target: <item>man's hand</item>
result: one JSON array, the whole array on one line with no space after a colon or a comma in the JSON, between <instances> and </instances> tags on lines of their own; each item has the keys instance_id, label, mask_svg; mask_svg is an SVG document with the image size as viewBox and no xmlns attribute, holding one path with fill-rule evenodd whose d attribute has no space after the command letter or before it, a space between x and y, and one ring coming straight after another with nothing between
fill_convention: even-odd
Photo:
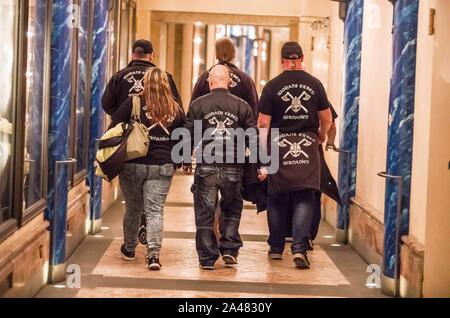
<instances>
[{"instance_id":1,"label":"man's hand","mask_svg":"<svg viewBox=\"0 0 450 318\"><path fill-rule=\"evenodd\" d=\"M326 151L331 150L337 151L338 149L335 144L335 142L337 131L336 124L333 122L331 127L328 132L328 138L326 146Z\"/></svg>"},{"instance_id":2,"label":"man's hand","mask_svg":"<svg viewBox=\"0 0 450 318\"><path fill-rule=\"evenodd\" d=\"M263 168L258 169L258 179L262 182L266 180L268 175L268 173L267 169L263 167Z\"/></svg>"},{"instance_id":3,"label":"man's hand","mask_svg":"<svg viewBox=\"0 0 450 318\"><path fill-rule=\"evenodd\" d=\"M327 136L326 132L324 133L325 132L321 129L319 129L319 132L318 143L321 145L325 143L327 139Z\"/></svg>"},{"instance_id":4,"label":"man's hand","mask_svg":"<svg viewBox=\"0 0 450 318\"><path fill-rule=\"evenodd\" d=\"M339 149L333 144L331 144L327 143L326 146L326 151L331 150L336 151Z\"/></svg>"},{"instance_id":5,"label":"man's hand","mask_svg":"<svg viewBox=\"0 0 450 318\"><path fill-rule=\"evenodd\" d=\"M187 175L191 175L193 174L193 170L192 165L183 165L182 169L184 174Z\"/></svg>"}]
</instances>

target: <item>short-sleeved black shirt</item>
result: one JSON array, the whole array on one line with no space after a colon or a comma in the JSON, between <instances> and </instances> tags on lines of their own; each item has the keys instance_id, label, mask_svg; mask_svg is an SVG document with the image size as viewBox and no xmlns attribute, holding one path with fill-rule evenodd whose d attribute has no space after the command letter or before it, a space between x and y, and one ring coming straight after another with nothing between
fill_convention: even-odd
<instances>
[{"instance_id":1,"label":"short-sleeved black shirt","mask_svg":"<svg viewBox=\"0 0 450 318\"><path fill-rule=\"evenodd\" d=\"M304 71L297 70L293 71L286 71L267 83L262 93L259 105L259 112L272 117L272 128L279 128L281 132L310 132L317 133L319 126L318 112L328 109L330 105L325 90L321 82L316 78Z\"/></svg>"},{"instance_id":2,"label":"short-sleeved black shirt","mask_svg":"<svg viewBox=\"0 0 450 318\"><path fill-rule=\"evenodd\" d=\"M268 183L268 190L270 194L307 189L320 190L320 160L318 146L318 131L320 123L317 112L328 109L330 105L324 88L320 81L311 75L303 71L285 71L267 84L263 91L259 106L259 112L272 117L271 128L279 128L279 134L276 138L270 134L272 142L279 145L279 168L277 172L269 176Z\"/></svg>"}]
</instances>

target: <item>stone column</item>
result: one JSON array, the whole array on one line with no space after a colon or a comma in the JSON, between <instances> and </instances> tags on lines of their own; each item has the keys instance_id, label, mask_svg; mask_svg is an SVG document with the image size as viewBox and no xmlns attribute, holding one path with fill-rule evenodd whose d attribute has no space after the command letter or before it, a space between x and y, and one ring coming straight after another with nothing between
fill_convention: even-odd
<instances>
[{"instance_id":1,"label":"stone column","mask_svg":"<svg viewBox=\"0 0 450 318\"><path fill-rule=\"evenodd\" d=\"M90 122L90 128L88 162L88 184L91 190L90 207L91 233L94 234L101 231L102 207L102 182L101 178L95 176L95 169L94 165L96 153L97 139L101 138L104 131L104 113L101 106L101 100L107 81L106 75L108 58L107 54L108 38L108 0L95 0L93 6L94 13L93 18L92 68L91 89Z\"/></svg>"},{"instance_id":2,"label":"stone column","mask_svg":"<svg viewBox=\"0 0 450 318\"><path fill-rule=\"evenodd\" d=\"M341 133L340 148L351 153L341 153L339 157L338 183L339 189L342 199L343 205L338 207L336 240L345 243L347 242L347 232L349 220L349 210L350 198L355 196L358 135L359 107L362 39L363 19L363 0L352 0L349 5L344 27L345 47L345 85L344 94L345 98L341 120Z\"/></svg>"},{"instance_id":3,"label":"stone column","mask_svg":"<svg viewBox=\"0 0 450 318\"><path fill-rule=\"evenodd\" d=\"M418 13L419 0L397 0L394 4L393 63L389 111L387 162L387 174L401 177L403 184L401 193L399 193L399 184L393 180L387 180L386 187L384 224L385 228L384 239L384 245L382 287L384 293L391 295L397 295L398 284L395 280L398 276L398 267L400 236L408 234L410 199L413 140L415 83L416 75L416 56ZM401 221L400 233L397 233L396 228L397 221ZM397 208L401 210L400 220L397 219ZM401 195L401 207L398 206L398 195Z\"/></svg>"},{"instance_id":4,"label":"stone column","mask_svg":"<svg viewBox=\"0 0 450 318\"><path fill-rule=\"evenodd\" d=\"M54 0L52 9L51 72L50 115L49 121L48 154L48 195L46 217L51 222L51 238L50 281L55 282L63 280L65 276L65 263L67 209L68 187L68 168L66 164L57 164L57 162L69 160L69 132L71 113L72 90L71 85L72 63L72 37L73 33L72 14L66 0Z\"/></svg>"}]
</instances>

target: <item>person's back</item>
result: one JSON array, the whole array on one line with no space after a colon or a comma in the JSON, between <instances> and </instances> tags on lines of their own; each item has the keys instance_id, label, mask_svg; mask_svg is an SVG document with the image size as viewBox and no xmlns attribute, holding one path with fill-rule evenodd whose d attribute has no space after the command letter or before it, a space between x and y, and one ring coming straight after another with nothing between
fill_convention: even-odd
<instances>
[{"instance_id":1,"label":"person's back","mask_svg":"<svg viewBox=\"0 0 450 318\"><path fill-rule=\"evenodd\" d=\"M326 109L328 103L324 87L319 80L310 74L303 70L289 70L282 73L267 83L262 96L259 111L265 113L270 112L272 117L271 128L278 128L282 132L311 132L317 134L319 127L319 121L318 112Z\"/></svg>"},{"instance_id":2,"label":"person's back","mask_svg":"<svg viewBox=\"0 0 450 318\"><path fill-rule=\"evenodd\" d=\"M157 67L152 63L154 55L152 43L146 40L137 40L133 46L133 59L127 67L114 74L108 83L102 98L102 106L105 112L112 116L117 110L129 97L139 95L144 91L144 74L151 68ZM181 99L172 77L169 73L165 73L168 77L170 88L174 98L179 105L181 105Z\"/></svg>"},{"instance_id":3,"label":"person's back","mask_svg":"<svg viewBox=\"0 0 450 318\"><path fill-rule=\"evenodd\" d=\"M204 155L200 158L209 161L209 153L204 152L205 148L214 144L215 153L211 154L218 160L204 164L219 165L240 165L244 162L238 162L237 155L239 151L245 151L245 149L239 149L239 146L246 146L238 143L234 140L236 129L242 128L242 134L247 128L256 128L256 123L250 106L243 100L230 93L226 88L215 88L212 92L197 99L191 105L187 117L188 124L190 123L189 127L193 127L195 121L201 121L203 137L201 147L196 146L199 151ZM226 147L227 143L233 141L233 147ZM227 158L233 158L233 162L227 162ZM221 144L221 148L216 146ZM197 162L201 159L197 157Z\"/></svg>"},{"instance_id":4,"label":"person's back","mask_svg":"<svg viewBox=\"0 0 450 318\"><path fill-rule=\"evenodd\" d=\"M258 127L262 129L261 133L263 146L272 143L278 145L279 153L277 158L271 158L280 162L278 171L268 176L268 219L270 235L268 242L270 246L269 259L281 259L285 248L286 228L286 218L292 206L293 242L291 247L296 267L303 269L309 268L310 264L307 255L311 233L311 227L314 210L314 203L315 193L320 190L320 161L318 145L325 141L327 132L331 125L331 116L328 99L324 88L320 81L302 70L303 54L301 47L295 42L288 42L283 46L281 54L284 72L268 83L263 91L259 106L259 118ZM265 129L278 129L279 134L269 135ZM264 180L267 176L267 171L263 168L259 179ZM271 141L267 140L270 135Z\"/></svg>"},{"instance_id":5,"label":"person's back","mask_svg":"<svg viewBox=\"0 0 450 318\"><path fill-rule=\"evenodd\" d=\"M256 126L251 108L245 101L229 93L228 86L230 80L227 68L221 65L213 67L210 73L209 82L211 93L195 100L190 106L187 117L187 127L190 131L192 136L197 129L195 125L202 124L203 137L200 145L196 145L200 151L195 151L196 161L205 161L197 166L194 184L192 188L197 229L196 244L201 269L212 270L217 260L221 254L226 264L231 265L237 264L237 259L242 243L239 233L239 227L243 206L243 200L241 190L243 171L243 162L238 161L237 151L238 143L234 143L234 147L229 147L229 142L234 141L234 129L241 128L245 130ZM218 243L214 230L214 215L219 192L221 196L220 205L222 217L220 219L220 239ZM241 145L244 151L246 145ZM231 163L226 159L231 159Z\"/></svg>"},{"instance_id":6,"label":"person's back","mask_svg":"<svg viewBox=\"0 0 450 318\"><path fill-rule=\"evenodd\" d=\"M151 68L144 76L144 89L142 95L138 97L140 102L140 122L147 127L150 139L150 143L147 156L127 162L119 176L120 186L125 198L125 212L123 225L124 235L124 243L121 248L122 257L126 260L134 260L138 234L143 209L146 215L147 249L146 266L151 270L159 270L161 266L159 259L162 241L163 227L163 215L165 202L176 170L176 165L171 155L175 142L171 139L172 131L183 126L185 117L183 111L173 97L170 88L169 80L166 73L158 68ZM131 97L126 100L113 115L111 127L123 123L131 123L132 119L133 100L137 97Z\"/></svg>"},{"instance_id":7,"label":"person's back","mask_svg":"<svg viewBox=\"0 0 450 318\"><path fill-rule=\"evenodd\" d=\"M229 92L247 102L255 113L256 114L258 103L258 96L254 82L249 75L244 72L232 63L235 57L235 48L231 39L227 38L221 38L216 43L216 57L219 62L218 65L222 65L228 68L230 76L230 79L228 87ZM201 74L197 81L192 94L191 103L200 97L210 93L210 89L208 81L209 75L209 70Z\"/></svg>"}]
</instances>

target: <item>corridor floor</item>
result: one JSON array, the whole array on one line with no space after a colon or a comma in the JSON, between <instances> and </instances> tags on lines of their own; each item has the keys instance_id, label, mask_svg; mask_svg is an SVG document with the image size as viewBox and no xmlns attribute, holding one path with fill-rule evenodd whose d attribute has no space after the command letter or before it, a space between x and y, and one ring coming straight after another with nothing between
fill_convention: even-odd
<instances>
[{"instance_id":1,"label":"corridor floor","mask_svg":"<svg viewBox=\"0 0 450 318\"><path fill-rule=\"evenodd\" d=\"M241 224L241 233L244 243L239 259L239 265L227 268L220 259L217 263L215 271L203 271L199 269L195 248L195 228L192 196L189 190L192 181L191 177L177 175L171 188L165 212L165 229L161 261L163 266L160 272L150 272L144 267L145 257L145 246L139 246L137 250L137 260L133 262L123 261L120 257L120 246L122 242L122 218L124 209L123 202L117 201L103 218L103 232L99 235L87 237L67 263L79 265L81 269L81 289L71 289L62 284L49 285L40 292L38 297L98 298L135 297L227 298L294 297L382 297L380 290L366 287L367 275L366 271L367 265L350 246L338 244L333 239L333 230L328 224L322 223L315 250L309 254L312 265L311 270L303 271L294 268L290 255L286 252L283 261L269 261L267 257L267 232L266 213L257 214L251 206L246 205Z\"/></svg>"}]
</instances>

